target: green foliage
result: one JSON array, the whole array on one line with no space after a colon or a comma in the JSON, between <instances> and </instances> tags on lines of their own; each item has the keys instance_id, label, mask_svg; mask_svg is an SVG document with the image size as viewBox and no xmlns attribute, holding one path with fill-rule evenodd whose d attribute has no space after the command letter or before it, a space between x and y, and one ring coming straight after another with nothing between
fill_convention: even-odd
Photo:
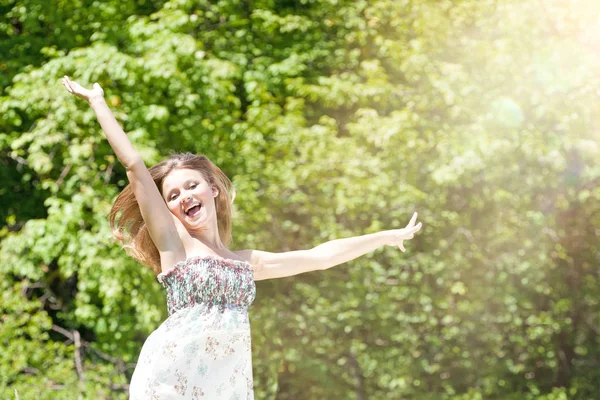
<instances>
[{"instance_id":1,"label":"green foliage","mask_svg":"<svg viewBox=\"0 0 600 400\"><path fill-rule=\"evenodd\" d=\"M256 395L257 399L394 398L465 400L492 399L590 399L597 395L600 366L598 244L600 183L598 124L597 24L600 8L592 1L444 1L430 0L190 1L79 2L67 8L62 2L12 1L0 5L7 13L0 22L3 49L12 49L0 101L0 175L3 179L0 214L6 225L0 232L1 327L0 396L51 398L123 398L143 340L165 318L164 294L150 271L139 267L111 241L107 218L111 203L127 179L87 105L62 90L58 78L68 74L84 84L100 83L113 110L148 165L157 162L173 151L205 153L233 179L237 191L233 249L257 248L275 252L307 248L331 239L402 227L416 210L425 227L407 246L407 254L389 247L328 271L258 283L258 296L251 311ZM80 332L82 349L75 351L73 333ZM75 367L76 354L82 354L82 371Z\"/></svg>"}]
</instances>

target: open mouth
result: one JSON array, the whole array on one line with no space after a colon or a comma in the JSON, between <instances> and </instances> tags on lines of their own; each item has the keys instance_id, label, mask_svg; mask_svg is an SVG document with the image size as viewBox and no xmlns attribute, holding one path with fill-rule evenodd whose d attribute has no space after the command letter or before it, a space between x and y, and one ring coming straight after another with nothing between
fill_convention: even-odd
<instances>
[{"instance_id":1,"label":"open mouth","mask_svg":"<svg viewBox=\"0 0 600 400\"><path fill-rule=\"evenodd\" d=\"M200 204L196 204L185 211L185 214L188 216L192 217L196 215L200 212L202 205Z\"/></svg>"}]
</instances>

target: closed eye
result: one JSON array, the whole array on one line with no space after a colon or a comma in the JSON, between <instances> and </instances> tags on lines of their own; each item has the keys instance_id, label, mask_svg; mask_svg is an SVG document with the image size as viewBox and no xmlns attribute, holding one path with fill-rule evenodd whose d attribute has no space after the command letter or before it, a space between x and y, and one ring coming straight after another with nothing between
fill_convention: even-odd
<instances>
[{"instance_id":1,"label":"closed eye","mask_svg":"<svg viewBox=\"0 0 600 400\"><path fill-rule=\"evenodd\" d=\"M173 194L175 195L172 195L169 199L169 201L172 201L177 198L177 195ZM198 185L196 184L192 184L188 187L191 189L195 188Z\"/></svg>"}]
</instances>

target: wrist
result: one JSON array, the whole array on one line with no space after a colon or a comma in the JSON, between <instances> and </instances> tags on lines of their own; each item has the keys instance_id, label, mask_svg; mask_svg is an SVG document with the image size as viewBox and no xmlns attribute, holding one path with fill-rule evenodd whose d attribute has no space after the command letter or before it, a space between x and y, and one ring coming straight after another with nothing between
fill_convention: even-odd
<instances>
[{"instance_id":1,"label":"wrist","mask_svg":"<svg viewBox=\"0 0 600 400\"><path fill-rule=\"evenodd\" d=\"M95 105L106 104L104 97L105 96L95 96L88 99L88 102L93 108Z\"/></svg>"},{"instance_id":2,"label":"wrist","mask_svg":"<svg viewBox=\"0 0 600 400\"><path fill-rule=\"evenodd\" d=\"M385 230L387 231L382 231L378 232L378 235L380 235L380 239L383 247L384 246L393 245L394 243L394 238L393 231L389 230Z\"/></svg>"}]
</instances>

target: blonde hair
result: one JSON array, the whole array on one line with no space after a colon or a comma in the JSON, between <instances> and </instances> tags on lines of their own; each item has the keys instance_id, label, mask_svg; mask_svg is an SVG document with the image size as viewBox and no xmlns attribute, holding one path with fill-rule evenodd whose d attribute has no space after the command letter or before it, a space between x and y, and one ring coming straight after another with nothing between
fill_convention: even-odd
<instances>
[{"instance_id":1,"label":"blonde hair","mask_svg":"<svg viewBox=\"0 0 600 400\"><path fill-rule=\"evenodd\" d=\"M125 251L140 263L149 267L157 274L161 272L160 253L151 238L146 224L142 217L137 200L129 183L116 198L110 211L109 218L110 226L115 240L121 244ZM175 169L190 169L200 172L209 184L217 187L219 193L215 200L219 236L224 245L228 245L231 241L231 226L232 204L235 197L235 190L231 182L226 175L205 156L188 153L180 153L172 155L167 159L148 169L162 197L162 184L167 175Z\"/></svg>"}]
</instances>

